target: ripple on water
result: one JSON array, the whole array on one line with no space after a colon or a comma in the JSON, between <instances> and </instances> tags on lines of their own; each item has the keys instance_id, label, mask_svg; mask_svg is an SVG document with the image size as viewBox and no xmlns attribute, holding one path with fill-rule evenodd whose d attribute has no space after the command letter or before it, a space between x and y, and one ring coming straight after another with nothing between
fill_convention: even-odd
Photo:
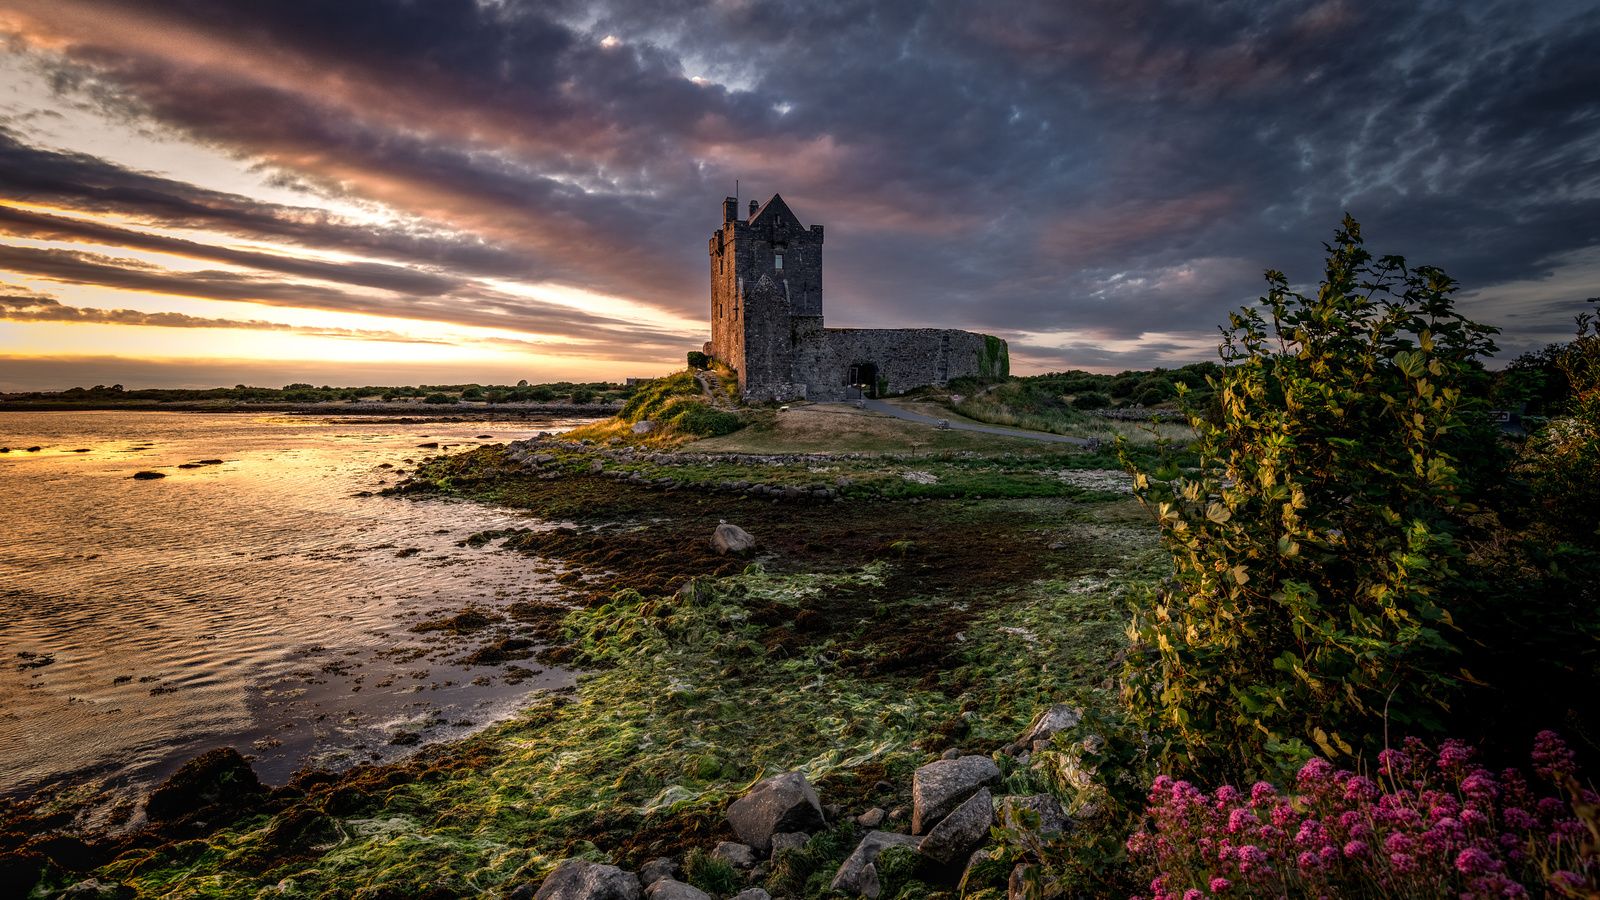
<instances>
[{"instance_id":1,"label":"ripple on water","mask_svg":"<svg viewBox=\"0 0 1600 900\"><path fill-rule=\"evenodd\" d=\"M456 662L474 643L409 632L410 625L473 605L501 609L519 600L549 597L556 568L518 555L454 545L478 530L544 526L521 512L448 501L356 496L397 481L427 452L416 446L431 440L454 446L520 439L571 423L399 423L152 412L0 413L0 446L44 446L39 453L0 456L0 508L9 511L0 549L0 794L13 795L66 779L93 776L136 789L157 782L199 751L228 744L254 755L262 778L278 783L306 762L337 767L408 753L410 732L425 742L461 736L511 714L531 691L569 683L569 674L524 662L475 667ZM478 638L516 633L517 623L504 623ZM162 471L164 480L131 480L138 470Z\"/></svg>"}]
</instances>

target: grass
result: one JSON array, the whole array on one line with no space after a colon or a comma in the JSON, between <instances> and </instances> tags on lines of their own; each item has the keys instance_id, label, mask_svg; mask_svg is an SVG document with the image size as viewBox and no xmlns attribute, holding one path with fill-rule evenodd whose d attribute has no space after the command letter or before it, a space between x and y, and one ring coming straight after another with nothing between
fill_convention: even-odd
<instances>
[{"instance_id":1,"label":"grass","mask_svg":"<svg viewBox=\"0 0 1600 900\"><path fill-rule=\"evenodd\" d=\"M1023 437L1014 438L956 430L939 430L930 425L908 421L842 404L795 404L786 411L757 410L746 427L734 434L696 441L684 447L686 451L761 454L802 453L902 453L922 456L957 452L1012 453L1036 453L1050 445ZM951 418L946 410L935 417Z\"/></svg>"},{"instance_id":2,"label":"grass","mask_svg":"<svg viewBox=\"0 0 1600 900\"><path fill-rule=\"evenodd\" d=\"M737 404L728 388L728 373L712 369L719 396L708 399L693 369L686 370L640 385L616 417L573 429L567 436L573 439L661 448L676 447L709 434L727 434L742 428L747 417L737 412ZM634 424L647 420L655 426L646 434L634 434Z\"/></svg>"}]
</instances>

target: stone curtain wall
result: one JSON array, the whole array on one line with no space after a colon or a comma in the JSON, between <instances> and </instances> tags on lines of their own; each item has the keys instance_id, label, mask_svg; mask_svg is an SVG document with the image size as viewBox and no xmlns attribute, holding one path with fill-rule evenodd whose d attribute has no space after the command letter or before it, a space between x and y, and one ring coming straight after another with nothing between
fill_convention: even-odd
<instances>
[{"instance_id":1,"label":"stone curtain wall","mask_svg":"<svg viewBox=\"0 0 1600 900\"><path fill-rule=\"evenodd\" d=\"M790 396L775 399L796 399L803 388L806 399L822 401L846 400L846 381L851 365L875 365L880 385L891 394L926 385L942 385L956 377L984 375L983 364L987 347L984 335L959 330L925 328L921 329L827 329L800 333L794 347Z\"/></svg>"}]
</instances>

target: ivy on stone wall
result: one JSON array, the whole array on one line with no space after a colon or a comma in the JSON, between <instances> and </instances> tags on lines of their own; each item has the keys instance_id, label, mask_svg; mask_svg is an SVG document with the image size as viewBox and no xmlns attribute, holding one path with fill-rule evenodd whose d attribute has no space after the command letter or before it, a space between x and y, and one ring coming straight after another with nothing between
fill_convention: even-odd
<instances>
[{"instance_id":1,"label":"ivy on stone wall","mask_svg":"<svg viewBox=\"0 0 1600 900\"><path fill-rule=\"evenodd\" d=\"M986 334L982 335L985 344L979 367L981 377L990 378L1005 378L1009 376L1009 356L1007 343L1003 340Z\"/></svg>"}]
</instances>

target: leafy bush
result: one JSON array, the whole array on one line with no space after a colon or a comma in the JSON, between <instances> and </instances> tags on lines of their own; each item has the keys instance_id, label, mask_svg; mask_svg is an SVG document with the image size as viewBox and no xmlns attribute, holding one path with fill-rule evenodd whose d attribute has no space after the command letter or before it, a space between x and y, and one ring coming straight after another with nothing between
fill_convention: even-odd
<instances>
[{"instance_id":1,"label":"leafy bush","mask_svg":"<svg viewBox=\"0 0 1600 900\"><path fill-rule=\"evenodd\" d=\"M692 369L701 370L709 368L711 360L709 356L701 351L689 351L687 355L687 363Z\"/></svg>"},{"instance_id":2,"label":"leafy bush","mask_svg":"<svg viewBox=\"0 0 1600 900\"><path fill-rule=\"evenodd\" d=\"M1135 394L1143 380L1137 376L1127 375L1118 377L1109 384L1108 391L1113 398L1125 398Z\"/></svg>"},{"instance_id":3,"label":"leafy bush","mask_svg":"<svg viewBox=\"0 0 1600 900\"><path fill-rule=\"evenodd\" d=\"M456 404L460 402L456 397L439 392L434 392L426 395L424 398L425 403L442 405L447 404Z\"/></svg>"},{"instance_id":4,"label":"leafy bush","mask_svg":"<svg viewBox=\"0 0 1600 900\"><path fill-rule=\"evenodd\" d=\"M1267 898L1454 897L1477 900L1534 896L1589 898L1600 892L1600 863L1595 856L1598 794L1578 787L1573 756L1555 734L1546 731L1538 736L1533 756L1536 771L1568 798L1536 797L1519 771L1509 769L1500 777L1470 763L1471 751L1463 744L1446 740L1435 753L1420 740L1409 740L1404 751L1386 750L1381 754L1377 780L1336 768L1322 759L1312 759L1299 770L1295 795L1285 796L1263 781L1246 792L1224 784L1208 797L1188 782L1160 776L1150 790L1148 812L1152 830L1136 830L1126 843L1131 859L1149 877L1153 900L1177 900L1218 895Z\"/></svg>"},{"instance_id":5,"label":"leafy bush","mask_svg":"<svg viewBox=\"0 0 1600 900\"><path fill-rule=\"evenodd\" d=\"M485 395L481 387L477 385L468 385L460 392L460 398L464 400L475 401L482 400Z\"/></svg>"},{"instance_id":6,"label":"leafy bush","mask_svg":"<svg viewBox=\"0 0 1600 900\"><path fill-rule=\"evenodd\" d=\"M1596 331L1594 315L1579 315L1576 339L1561 349L1555 364L1570 393L1560 416L1533 435L1525 451L1521 468L1533 485L1541 505L1545 526L1562 538L1591 545L1600 544L1600 331Z\"/></svg>"},{"instance_id":7,"label":"leafy bush","mask_svg":"<svg viewBox=\"0 0 1600 900\"><path fill-rule=\"evenodd\" d=\"M1328 757L1359 754L1389 720L1405 731L1440 727L1440 713L1468 676L1451 666L1452 599L1469 595L1470 563L1460 538L1474 523L1486 485L1500 481L1494 431L1461 389L1479 355L1493 351L1492 329L1466 320L1451 305L1456 283L1436 267L1408 268L1400 256L1375 261L1361 245L1359 225L1347 216L1329 251L1325 279L1315 299L1292 293L1282 272L1268 271L1270 326L1256 309L1232 315L1221 352L1228 367L1215 384L1222 410L1218 426L1193 417L1200 471L1191 478L1170 465L1160 473L1143 473L1125 456L1139 496L1154 512L1177 569L1173 587L1138 604L1135 622L1139 644L1125 677L1134 719L1167 740L1167 759L1175 766L1256 774L1291 770L1318 748Z\"/></svg>"},{"instance_id":8,"label":"leafy bush","mask_svg":"<svg viewBox=\"0 0 1600 900\"><path fill-rule=\"evenodd\" d=\"M1112 402L1108 395L1095 391L1088 391L1076 395L1071 404L1075 409L1084 410L1102 409L1111 406Z\"/></svg>"}]
</instances>

